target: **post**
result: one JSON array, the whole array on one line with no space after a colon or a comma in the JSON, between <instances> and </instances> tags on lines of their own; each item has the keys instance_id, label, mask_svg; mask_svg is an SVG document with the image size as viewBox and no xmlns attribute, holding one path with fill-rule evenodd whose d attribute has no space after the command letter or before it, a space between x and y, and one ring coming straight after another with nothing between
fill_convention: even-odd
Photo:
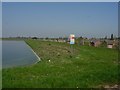
<instances>
[{"instance_id":1,"label":"post","mask_svg":"<svg viewBox=\"0 0 120 90\"><path fill-rule=\"evenodd\" d=\"M75 44L75 35L74 34L70 34L70 38L69 36L70 40L70 48L73 50L71 51L73 54L74 49L73 48L73 44Z\"/></svg>"}]
</instances>

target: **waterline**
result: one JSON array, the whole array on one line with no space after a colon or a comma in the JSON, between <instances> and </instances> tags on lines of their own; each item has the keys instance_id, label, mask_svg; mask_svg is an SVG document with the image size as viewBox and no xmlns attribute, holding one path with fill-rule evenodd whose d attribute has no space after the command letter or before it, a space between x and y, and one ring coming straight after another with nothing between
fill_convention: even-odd
<instances>
[{"instance_id":1,"label":"waterline","mask_svg":"<svg viewBox=\"0 0 120 90\"><path fill-rule=\"evenodd\" d=\"M35 53L37 52L33 52L35 51L26 43L27 45L30 49L36 56L38 59L38 61L34 63L36 64L40 61L41 61L40 57Z\"/></svg>"}]
</instances>

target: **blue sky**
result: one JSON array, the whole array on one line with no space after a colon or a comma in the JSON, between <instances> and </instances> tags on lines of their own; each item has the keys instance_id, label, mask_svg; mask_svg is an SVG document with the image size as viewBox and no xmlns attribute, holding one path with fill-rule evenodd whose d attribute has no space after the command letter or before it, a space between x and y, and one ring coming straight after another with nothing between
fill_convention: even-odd
<instances>
[{"instance_id":1,"label":"blue sky","mask_svg":"<svg viewBox=\"0 0 120 90\"><path fill-rule=\"evenodd\" d=\"M2 2L119 2L119 0L2 0Z\"/></svg>"},{"instance_id":2,"label":"blue sky","mask_svg":"<svg viewBox=\"0 0 120 90\"><path fill-rule=\"evenodd\" d=\"M9 3L7 2L3 2L2 5L2 23L3 37L16 36L28 36L47 37L55 37L68 36L72 33L76 35L74 36L93 37L103 37L107 36L109 37L112 33L117 36L118 34L118 3L116 2L102 2L104 3L98 2L84 2L86 3L81 2L77 3L69 2L64 3L42 2L22 2L24 3L20 2L14 3L13 2Z\"/></svg>"},{"instance_id":3,"label":"blue sky","mask_svg":"<svg viewBox=\"0 0 120 90\"><path fill-rule=\"evenodd\" d=\"M1 12L0 17L0 39L2 36L2 3L0 1L0 14Z\"/></svg>"}]
</instances>

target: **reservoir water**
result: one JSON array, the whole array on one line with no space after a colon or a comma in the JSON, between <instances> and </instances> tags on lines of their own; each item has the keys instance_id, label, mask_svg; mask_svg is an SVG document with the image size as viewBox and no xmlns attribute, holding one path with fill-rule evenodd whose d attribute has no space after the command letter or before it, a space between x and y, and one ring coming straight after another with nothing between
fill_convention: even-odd
<instances>
[{"instance_id":1,"label":"reservoir water","mask_svg":"<svg viewBox=\"0 0 120 90\"><path fill-rule=\"evenodd\" d=\"M39 59L39 58L32 50L24 41L8 41L4 40L6 41L2 41L2 67L5 68L11 67L20 66L30 65L38 61Z\"/></svg>"}]
</instances>

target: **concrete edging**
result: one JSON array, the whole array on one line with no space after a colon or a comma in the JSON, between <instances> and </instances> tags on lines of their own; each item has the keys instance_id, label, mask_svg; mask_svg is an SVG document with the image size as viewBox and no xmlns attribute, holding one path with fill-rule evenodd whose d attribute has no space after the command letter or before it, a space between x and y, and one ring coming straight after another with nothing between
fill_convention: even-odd
<instances>
[{"instance_id":1,"label":"concrete edging","mask_svg":"<svg viewBox=\"0 0 120 90\"><path fill-rule=\"evenodd\" d=\"M40 58L37 54L36 54L32 48L25 42L30 49L36 56L38 59L38 61L34 63L36 64L37 63L42 60Z\"/></svg>"}]
</instances>

